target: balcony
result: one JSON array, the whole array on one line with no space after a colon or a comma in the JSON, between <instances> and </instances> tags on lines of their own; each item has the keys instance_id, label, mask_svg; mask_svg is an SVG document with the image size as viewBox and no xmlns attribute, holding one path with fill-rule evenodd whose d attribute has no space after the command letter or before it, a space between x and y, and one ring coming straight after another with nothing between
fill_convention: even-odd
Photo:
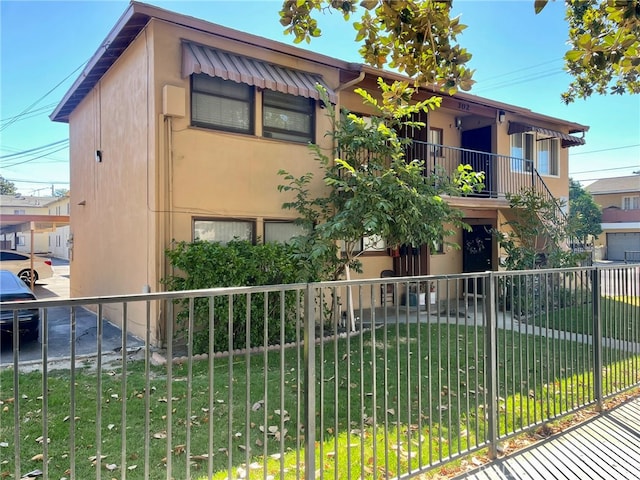
<instances>
[{"instance_id":1,"label":"balcony","mask_svg":"<svg viewBox=\"0 0 640 480\"><path fill-rule=\"evenodd\" d=\"M547 200L556 200L530 161L508 156L417 141L413 141L407 148L406 155L407 161L416 159L425 161L425 174L439 170L452 175L460 164L470 164L475 172L485 172L484 189L474 196L480 197L504 199L507 194L518 193L528 189L532 189L541 194Z\"/></svg>"},{"instance_id":2,"label":"balcony","mask_svg":"<svg viewBox=\"0 0 640 480\"><path fill-rule=\"evenodd\" d=\"M617 207L609 207L602 210L602 223L619 223L640 222L640 209L624 210Z\"/></svg>"}]
</instances>

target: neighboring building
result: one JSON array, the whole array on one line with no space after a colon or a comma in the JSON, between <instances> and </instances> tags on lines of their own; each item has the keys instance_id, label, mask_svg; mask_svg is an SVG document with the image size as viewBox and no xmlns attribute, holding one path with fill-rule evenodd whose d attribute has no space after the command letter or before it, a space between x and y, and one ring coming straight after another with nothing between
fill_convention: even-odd
<instances>
[{"instance_id":1,"label":"neighboring building","mask_svg":"<svg viewBox=\"0 0 640 480\"><path fill-rule=\"evenodd\" d=\"M51 256L62 259L69 260L69 240L70 228L69 224L60 226L56 226L54 230L48 234L48 249ZM65 215L70 215L70 196L69 194L59 197L48 205L49 215L54 215L58 216Z\"/></svg>"},{"instance_id":2,"label":"neighboring building","mask_svg":"<svg viewBox=\"0 0 640 480\"><path fill-rule=\"evenodd\" d=\"M306 143L315 141L328 152L333 145L325 133L331 128L314 84L324 85L335 105L366 115L361 98L352 91L360 86L377 96L377 78L407 79L397 74L332 58L133 1L50 117L53 121L69 123L71 175L71 296L86 296L161 291L169 268L164 255L173 240L207 239L225 241L235 236L264 241L288 239L295 231L292 221L296 213L281 209L287 197L276 189L284 180L277 173L281 168L297 176L317 168ZM488 229L501 226L512 217L505 194L531 187L559 199L568 200L568 147L584 144L583 135L588 127L461 92L453 97L443 96L442 107L426 116L427 128L414 132L413 157L422 156L430 169L437 164L450 169L463 162L487 173L486 190L479 196L448 199L463 212L472 232L458 232L451 240L464 248L430 250L426 247L391 252L379 244L363 255L364 277L375 278L388 269L399 275L454 273L499 269L499 251ZM144 335L145 319L129 311L131 332ZM152 338L161 343L164 318L155 311ZM105 304L105 314L117 323L121 314ZM436 93L424 88L414 97L418 101ZM311 188L324 189L320 176Z\"/></svg>"},{"instance_id":3,"label":"neighboring building","mask_svg":"<svg viewBox=\"0 0 640 480\"><path fill-rule=\"evenodd\" d=\"M640 175L600 179L584 188L592 195L594 202L602 207L602 233L595 242L595 246L604 248L606 260L621 261L625 260L625 251L627 260L640 261Z\"/></svg>"},{"instance_id":4,"label":"neighboring building","mask_svg":"<svg viewBox=\"0 0 640 480\"><path fill-rule=\"evenodd\" d=\"M49 210L49 205L58 200L57 197L23 196L21 195L2 195L0 198L0 213L4 218L34 215L38 216L43 215L50 215ZM31 251L31 233L28 225L23 223L13 227L3 228L0 237L0 241L2 249L14 250L27 253ZM39 229L34 234L33 249L33 253L49 254L49 248L48 231L45 229Z\"/></svg>"}]
</instances>

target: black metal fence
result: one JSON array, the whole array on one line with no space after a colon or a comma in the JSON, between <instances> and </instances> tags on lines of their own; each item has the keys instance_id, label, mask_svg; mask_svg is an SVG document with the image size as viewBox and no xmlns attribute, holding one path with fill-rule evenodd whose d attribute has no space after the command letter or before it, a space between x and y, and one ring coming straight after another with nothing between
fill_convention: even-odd
<instances>
[{"instance_id":1,"label":"black metal fence","mask_svg":"<svg viewBox=\"0 0 640 480\"><path fill-rule=\"evenodd\" d=\"M19 336L1 346L10 358L0 368L0 470L17 479L30 472L48 478L185 478L409 478L486 447L493 456L500 442L532 427L601 401L640 384L640 267L624 266L375 279L358 281L211 290L2 304L2 309L15 311L36 305L42 315L40 360L23 362ZM167 346L161 350L150 347L150 335L133 345L125 334L118 352L102 349L102 333L107 320L96 321L95 355L77 356L75 349L78 334L75 318L89 309L101 320L106 309L120 311L118 322L125 327L142 317L150 333L156 313L175 320L166 323ZM48 318L61 312L69 318L69 350L63 359L48 355ZM485 292L483 296L467 294L469 282L484 285L468 290ZM389 285L395 294L385 297Z\"/></svg>"}]
</instances>

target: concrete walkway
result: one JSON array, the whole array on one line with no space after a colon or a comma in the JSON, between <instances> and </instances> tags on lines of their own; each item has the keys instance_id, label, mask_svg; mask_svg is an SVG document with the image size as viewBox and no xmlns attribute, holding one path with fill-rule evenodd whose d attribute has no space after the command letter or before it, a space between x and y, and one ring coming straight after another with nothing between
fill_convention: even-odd
<instances>
[{"instance_id":1,"label":"concrete walkway","mask_svg":"<svg viewBox=\"0 0 640 480\"><path fill-rule=\"evenodd\" d=\"M602 413L557 435L459 476L454 479L493 480L547 480L554 479L577 480L636 480L640 478L640 399L636 399Z\"/></svg>"}]
</instances>

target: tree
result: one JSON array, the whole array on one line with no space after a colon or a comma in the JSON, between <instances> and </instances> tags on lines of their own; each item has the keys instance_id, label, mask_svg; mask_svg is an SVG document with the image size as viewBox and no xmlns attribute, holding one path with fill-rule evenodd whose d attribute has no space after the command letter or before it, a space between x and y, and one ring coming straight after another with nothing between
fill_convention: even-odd
<instances>
[{"instance_id":1,"label":"tree","mask_svg":"<svg viewBox=\"0 0 640 480\"><path fill-rule=\"evenodd\" d=\"M363 237L384 239L389 248L403 245L420 246L452 234L444 225L463 226L462 213L452 208L443 200L442 195L458 195L470 193L482 185L482 174L473 172L469 166L460 166L452 177L440 171L424 176L424 161L407 159L405 153L410 140L399 137L397 132L402 126L420 128L425 124L410 120L412 113L435 108L441 101L437 97L410 105L410 99L414 89L408 87L407 82L396 82L390 86L378 79L383 99L381 104L363 89L355 90L376 113L369 122L351 112L343 111L340 119L336 120L332 104L327 101L327 115L332 123L331 135L336 149L328 156L316 145L310 146L322 168L324 184L328 187L324 195L313 196L309 188L314 176L310 173L297 178L284 171L280 172L288 183L279 187L280 191L294 193L294 199L284 204L284 208L298 211L299 221L309 233L296 239L300 252L308 258L320 261L313 266L313 276L325 279L337 279L351 268L359 268L359 244ZM321 95L327 95L320 87ZM338 249L342 243L342 254Z\"/></svg>"},{"instance_id":2,"label":"tree","mask_svg":"<svg viewBox=\"0 0 640 480\"><path fill-rule=\"evenodd\" d=\"M351 268L360 271L359 257L362 252L358 247L363 238L384 239L388 247L410 246L418 247L454 234L446 225L465 227L461 212L449 206L442 198L442 194L457 195L469 193L482 186L483 173L474 173L469 166L459 166L452 178L440 171L424 175L424 161L407 159L405 153L410 140L399 137L397 132L403 127L425 128L424 123L412 121L411 114L436 108L442 99L434 98L411 104L411 97L414 91L406 82L395 82L389 86L379 79L378 84L382 92L381 104L362 88L355 90L376 113L369 121L345 110L338 121L335 117L335 112L323 89L318 87L327 107L327 115L332 125L331 134L336 149L328 157L318 145L309 145L324 174L323 181L327 188L323 194L314 197L309 188L314 174L309 173L297 178L285 171L279 172L288 183L279 186L279 191L292 193L294 198L282 206L299 212L298 222L306 227L307 234L294 238L293 243L299 256L308 260L309 276L324 280L337 280L344 274L349 280ZM355 323L352 311L350 312L352 329Z\"/></svg>"},{"instance_id":3,"label":"tree","mask_svg":"<svg viewBox=\"0 0 640 480\"><path fill-rule=\"evenodd\" d=\"M68 196L69 194L69 190L65 188L61 188L59 189L55 189L54 194L55 197L61 197Z\"/></svg>"},{"instance_id":4,"label":"tree","mask_svg":"<svg viewBox=\"0 0 640 480\"><path fill-rule=\"evenodd\" d=\"M0 194L5 195L16 195L17 191L16 187L14 183L6 179L0 175Z\"/></svg>"},{"instance_id":5,"label":"tree","mask_svg":"<svg viewBox=\"0 0 640 480\"><path fill-rule=\"evenodd\" d=\"M592 236L596 237L602 233L601 223L602 219L602 214L600 206L595 203L591 194L582 187L580 183L570 178L569 203L569 217L572 233L583 244L587 243L588 237Z\"/></svg>"},{"instance_id":6,"label":"tree","mask_svg":"<svg viewBox=\"0 0 640 480\"><path fill-rule=\"evenodd\" d=\"M574 253L566 248L566 244L570 239L572 228L557 218L558 206L555 201L547 199L533 189L526 189L519 193L506 195L514 218L502 225L511 227L511 231L502 231L495 229L493 233L505 255L501 265L508 270L522 270L533 269L539 266L550 268L574 267L583 259L583 255Z\"/></svg>"},{"instance_id":7,"label":"tree","mask_svg":"<svg viewBox=\"0 0 640 480\"><path fill-rule=\"evenodd\" d=\"M640 2L635 0L600 1L593 0L574 0L567 2L566 18L569 23L569 44L572 48L564 55L567 69L574 79L562 97L566 104L578 98L587 98L594 93L603 94L636 94L640 92Z\"/></svg>"},{"instance_id":8,"label":"tree","mask_svg":"<svg viewBox=\"0 0 640 480\"><path fill-rule=\"evenodd\" d=\"M386 65L412 77L418 86L429 85L450 93L459 89L467 91L473 86L472 71L465 66L471 58L471 54L455 43L457 37L466 27L456 18L450 18L452 0L285 0L280 11L280 21L287 33L295 35L295 42L307 41L322 34L314 15L319 12L338 11L348 21L359 5L364 9L361 20L353 24L356 31L356 41L363 43L360 52L366 63L379 68ZM561 98L567 103L598 93L640 93L640 0L568 0L566 14L569 25L569 43L572 47L565 56L566 68L575 79ZM534 0L535 12L540 12L549 0Z\"/></svg>"}]
</instances>

